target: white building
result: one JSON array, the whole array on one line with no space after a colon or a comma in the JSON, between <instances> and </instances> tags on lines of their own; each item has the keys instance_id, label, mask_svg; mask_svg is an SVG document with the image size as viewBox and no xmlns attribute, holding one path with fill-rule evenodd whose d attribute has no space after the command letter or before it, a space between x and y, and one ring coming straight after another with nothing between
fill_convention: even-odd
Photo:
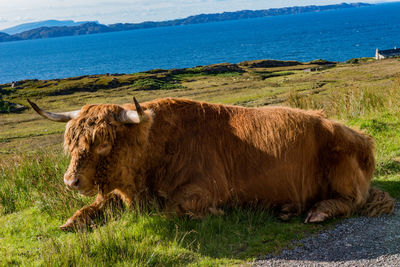
<instances>
[{"instance_id":1,"label":"white building","mask_svg":"<svg viewBox=\"0 0 400 267\"><path fill-rule=\"evenodd\" d=\"M400 48L393 47L395 49L383 50L376 49L376 60L379 60L392 57L399 56L400 56Z\"/></svg>"}]
</instances>

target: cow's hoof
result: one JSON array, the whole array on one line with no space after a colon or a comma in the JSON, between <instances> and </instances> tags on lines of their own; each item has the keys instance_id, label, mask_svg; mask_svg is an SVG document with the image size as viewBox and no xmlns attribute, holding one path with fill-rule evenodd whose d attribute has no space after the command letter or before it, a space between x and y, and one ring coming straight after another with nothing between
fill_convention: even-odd
<instances>
[{"instance_id":1,"label":"cow's hoof","mask_svg":"<svg viewBox=\"0 0 400 267\"><path fill-rule=\"evenodd\" d=\"M68 219L66 223L58 228L61 230L66 231L81 231L86 229L86 225L83 224L83 223L76 220L70 219Z\"/></svg>"},{"instance_id":2,"label":"cow's hoof","mask_svg":"<svg viewBox=\"0 0 400 267\"><path fill-rule=\"evenodd\" d=\"M216 216L220 216L224 215L224 211L223 210L212 207L210 207L209 210L211 213L212 214Z\"/></svg>"},{"instance_id":3,"label":"cow's hoof","mask_svg":"<svg viewBox=\"0 0 400 267\"><path fill-rule=\"evenodd\" d=\"M283 221L289 221L292 216L291 214L286 214L282 213L279 215L279 219L281 219Z\"/></svg>"},{"instance_id":4,"label":"cow's hoof","mask_svg":"<svg viewBox=\"0 0 400 267\"><path fill-rule=\"evenodd\" d=\"M305 223L316 223L321 222L328 218L328 214L327 214L323 212L313 211L309 211L307 216L304 222Z\"/></svg>"},{"instance_id":5,"label":"cow's hoof","mask_svg":"<svg viewBox=\"0 0 400 267\"><path fill-rule=\"evenodd\" d=\"M67 231L74 231L74 224L72 220L68 220L67 222L59 227L60 230Z\"/></svg>"},{"instance_id":6,"label":"cow's hoof","mask_svg":"<svg viewBox=\"0 0 400 267\"><path fill-rule=\"evenodd\" d=\"M286 204L281 207L281 210L279 214L279 218L284 221L288 221L289 220L293 217L297 216L300 214L299 210L298 205L294 204Z\"/></svg>"}]
</instances>

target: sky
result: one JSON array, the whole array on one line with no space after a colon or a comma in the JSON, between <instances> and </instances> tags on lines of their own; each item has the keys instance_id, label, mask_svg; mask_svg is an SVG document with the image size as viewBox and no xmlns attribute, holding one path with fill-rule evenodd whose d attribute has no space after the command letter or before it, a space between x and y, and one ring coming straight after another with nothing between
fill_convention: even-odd
<instances>
[{"instance_id":1,"label":"sky","mask_svg":"<svg viewBox=\"0 0 400 267\"><path fill-rule=\"evenodd\" d=\"M109 24L121 22L129 22L134 23L146 21L159 21L171 19L182 18L192 15L207 13L217 13L227 11L235 11L247 9L253 10L284 7L291 6L316 5L324 5L340 3L345 1L338 0L327 0L323 1L307 0L298 0L294 1L280 0L193 0L113 0L0 0L0 30L13 26L24 23L46 20L50 19L84 21L98 21L103 24ZM346 3L357 2L377 3L379 1L373 0L359 0L357 1L346 1ZM381 2L394 2L400 0L382 0Z\"/></svg>"}]
</instances>

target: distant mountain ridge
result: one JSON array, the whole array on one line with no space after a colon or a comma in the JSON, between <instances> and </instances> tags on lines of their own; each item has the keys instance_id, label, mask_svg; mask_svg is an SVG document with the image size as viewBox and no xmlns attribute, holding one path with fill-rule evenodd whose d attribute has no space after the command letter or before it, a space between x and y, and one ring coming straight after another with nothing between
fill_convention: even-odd
<instances>
[{"instance_id":1,"label":"distant mountain ridge","mask_svg":"<svg viewBox=\"0 0 400 267\"><path fill-rule=\"evenodd\" d=\"M67 36L84 35L98 33L102 33L114 31L105 25L93 22L89 22L78 26L72 26L46 27L42 27L35 29L23 32L18 34L12 35L22 40L37 39L49 38Z\"/></svg>"},{"instance_id":2,"label":"distant mountain ridge","mask_svg":"<svg viewBox=\"0 0 400 267\"><path fill-rule=\"evenodd\" d=\"M174 26L205 23L254 18L283 15L296 14L310 12L317 12L329 10L369 6L372 4L362 3L353 3L349 4L345 3L331 5L319 6L312 5L310 6L299 6L279 8L275 8L263 10L245 10L233 12L227 12L211 14L203 14L192 16L186 18L157 22L150 21L139 23L119 23L107 25L100 24L96 22L89 22L76 26L64 26L42 27L37 28L11 35L0 31L0 42L48 38L67 36L82 35L100 33L131 30L140 29L160 27Z\"/></svg>"},{"instance_id":3,"label":"distant mountain ridge","mask_svg":"<svg viewBox=\"0 0 400 267\"><path fill-rule=\"evenodd\" d=\"M85 23L92 22L99 23L96 21L82 21L76 22L72 20L46 20L44 21L26 23L15 26L1 30L0 31L1 32L11 35L20 33L26 31L42 27L46 27L65 26L77 26L81 25Z\"/></svg>"}]
</instances>

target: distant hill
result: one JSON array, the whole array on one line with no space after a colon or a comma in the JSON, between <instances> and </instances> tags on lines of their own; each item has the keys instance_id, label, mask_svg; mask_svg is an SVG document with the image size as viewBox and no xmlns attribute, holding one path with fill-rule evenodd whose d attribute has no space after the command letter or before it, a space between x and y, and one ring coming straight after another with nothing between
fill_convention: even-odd
<instances>
[{"instance_id":1,"label":"distant hill","mask_svg":"<svg viewBox=\"0 0 400 267\"><path fill-rule=\"evenodd\" d=\"M333 5L317 6L313 5L309 6L300 6L268 9L264 10L245 10L233 12L227 12L212 14L203 14L192 16L185 18L166 21L156 22L151 21L139 23L118 23L109 25L105 25L94 22L89 22L74 26L63 26L41 27L10 35L4 33L0 33L0 42L20 40L36 39L58 37L65 36L82 35L99 33L140 29L148 28L174 26L205 23L254 18L312 12L317 12L329 10L370 6L370 4L362 3L343 3Z\"/></svg>"},{"instance_id":2,"label":"distant hill","mask_svg":"<svg viewBox=\"0 0 400 267\"><path fill-rule=\"evenodd\" d=\"M206 23L233 20L247 19L254 18L285 15L312 12L317 12L329 10L360 7L369 6L372 4L362 3L350 3L352 4L343 3L341 4L318 6L313 5L307 6L299 6L279 8L275 8L263 10L245 10L233 12L227 12L211 14L203 14L192 16L185 18L159 22L146 22L133 24L131 23L118 23L109 25L109 27L115 30L129 30L147 28L171 26Z\"/></svg>"},{"instance_id":3,"label":"distant hill","mask_svg":"<svg viewBox=\"0 0 400 267\"><path fill-rule=\"evenodd\" d=\"M35 29L23 32L18 34L12 35L23 40L34 39L50 38L57 37L67 36L84 35L96 33L101 33L114 31L105 25L100 24L91 22L77 26L71 26L49 27L42 27Z\"/></svg>"},{"instance_id":4,"label":"distant hill","mask_svg":"<svg viewBox=\"0 0 400 267\"><path fill-rule=\"evenodd\" d=\"M47 20L43 21L29 23L26 23L11 27L6 29L0 30L0 31L8 34L11 35L38 28L43 27L67 26L77 26L81 25L85 23L91 22L93 21L84 21L76 22L72 20L62 20L64 21L56 20Z\"/></svg>"},{"instance_id":5,"label":"distant hill","mask_svg":"<svg viewBox=\"0 0 400 267\"><path fill-rule=\"evenodd\" d=\"M14 36L12 36L6 33L0 32L0 42L15 41L22 40L21 38Z\"/></svg>"}]
</instances>

